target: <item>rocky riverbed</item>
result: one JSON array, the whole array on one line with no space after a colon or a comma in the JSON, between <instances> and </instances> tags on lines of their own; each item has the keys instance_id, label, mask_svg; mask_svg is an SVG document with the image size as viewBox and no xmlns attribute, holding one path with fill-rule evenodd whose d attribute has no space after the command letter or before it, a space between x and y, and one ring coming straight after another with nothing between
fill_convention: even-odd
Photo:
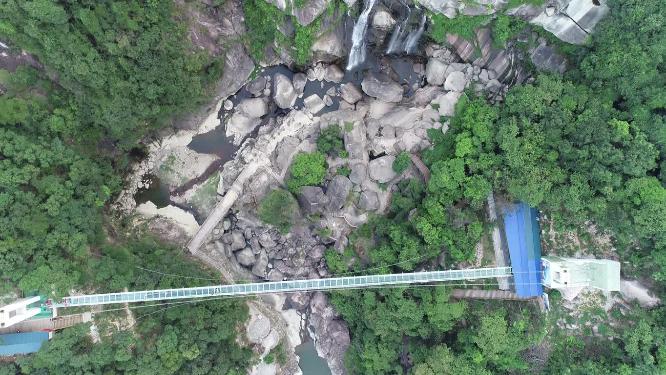
<instances>
[{"instance_id":1,"label":"rocky riverbed","mask_svg":"<svg viewBox=\"0 0 666 375\"><path fill-rule=\"evenodd\" d=\"M391 165L401 151L416 157L430 145L429 131L446 132L456 104L466 91L484 95L491 101L500 101L509 86L530 80L524 65L528 61L538 69L563 72L567 61L535 33L525 37L527 48L496 49L488 29L480 29L472 41L449 35L446 45L421 43L415 55L383 55L384 46L399 16L381 1L370 17L370 52L367 63L351 73L342 69L348 48L346 27L335 27L318 36L312 50L317 62L300 71L290 69L291 61L279 54L259 70L239 42L226 49L224 74L213 99L202 111L183 120L175 130L148 144L148 157L136 167L115 206L119 212L137 212L136 220L169 242L184 245L244 170L256 171L241 185L242 192L225 218L219 222L196 256L221 271L228 283L249 280L281 280L329 277L324 257L326 251L342 251L348 244L348 235L373 214L381 214L387 208L394 185L405 178L424 178L415 166L397 175ZM325 358L333 374L344 374L344 354L350 342L349 330L322 292L263 297L252 303L246 337L262 359L281 342L285 344L289 360L283 366L261 362L251 371L256 374L299 373L294 350L308 331L312 333L318 355ZM292 159L299 152L315 151L318 134L332 125L343 129L345 157L328 157L329 170L323 185L304 187L297 196L302 216L287 235L257 219L257 205L270 190L284 187ZM239 1L226 1L218 34L233 40L244 33ZM156 176L171 194L169 205L157 206L148 201L138 205L134 198L137 191L146 188L148 176ZM296 17L304 22L322 13L327 1L311 1ZM544 8L515 9L516 15L538 20ZM448 14L452 8L437 1L421 1L426 8ZM349 174L338 174L338 167L349 167ZM561 32L572 38L579 38L575 31Z\"/></svg>"}]
</instances>

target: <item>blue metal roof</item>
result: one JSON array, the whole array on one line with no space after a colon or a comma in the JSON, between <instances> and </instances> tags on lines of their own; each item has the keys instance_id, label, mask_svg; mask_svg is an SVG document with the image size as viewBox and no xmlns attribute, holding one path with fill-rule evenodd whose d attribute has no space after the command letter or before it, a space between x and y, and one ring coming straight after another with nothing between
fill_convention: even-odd
<instances>
[{"instance_id":1,"label":"blue metal roof","mask_svg":"<svg viewBox=\"0 0 666 375\"><path fill-rule=\"evenodd\" d=\"M28 354L36 352L39 350L44 342L48 341L50 335L46 332L26 332L24 333L4 334L0 335L0 356L11 356L21 354Z\"/></svg>"},{"instance_id":2,"label":"blue metal roof","mask_svg":"<svg viewBox=\"0 0 666 375\"><path fill-rule=\"evenodd\" d=\"M504 210L504 222L505 232L509 249L511 265L514 275L514 285L517 295L521 297L532 297L541 296L543 292L541 276L541 262L540 229L537 219L539 213L533 208L529 207L526 203L520 202Z\"/></svg>"}]
</instances>

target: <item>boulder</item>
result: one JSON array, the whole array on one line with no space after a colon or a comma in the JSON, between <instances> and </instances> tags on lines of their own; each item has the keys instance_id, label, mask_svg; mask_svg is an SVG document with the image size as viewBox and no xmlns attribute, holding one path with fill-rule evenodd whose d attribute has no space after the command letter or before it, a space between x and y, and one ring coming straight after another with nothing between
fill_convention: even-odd
<instances>
[{"instance_id":1,"label":"boulder","mask_svg":"<svg viewBox=\"0 0 666 375\"><path fill-rule=\"evenodd\" d=\"M402 86L392 80L388 77L382 74L370 74L361 82L362 90L368 95L384 102L398 102L402 100L403 92Z\"/></svg>"},{"instance_id":2,"label":"boulder","mask_svg":"<svg viewBox=\"0 0 666 375\"><path fill-rule=\"evenodd\" d=\"M251 248L247 247L242 250L235 253L235 256L238 263L243 266L248 267L252 266L255 262L256 261L255 256Z\"/></svg>"},{"instance_id":3,"label":"boulder","mask_svg":"<svg viewBox=\"0 0 666 375\"><path fill-rule=\"evenodd\" d=\"M316 245L318 246L314 246L308 253L308 256L316 260L322 259L325 254L326 248L324 245Z\"/></svg>"},{"instance_id":4,"label":"boulder","mask_svg":"<svg viewBox=\"0 0 666 375\"><path fill-rule=\"evenodd\" d=\"M303 73L295 73L292 79L292 82L294 89L299 95L303 93L304 91L305 86L307 82L307 75Z\"/></svg>"},{"instance_id":5,"label":"boulder","mask_svg":"<svg viewBox=\"0 0 666 375\"><path fill-rule=\"evenodd\" d=\"M350 337L348 328L345 323L338 318L338 315L328 302L326 296L320 292L315 292L312 296L310 302L310 323L317 335L315 342L317 353L324 356L327 360L328 365L333 374L342 374L346 373L345 366L345 354L350 344Z\"/></svg>"},{"instance_id":6,"label":"boulder","mask_svg":"<svg viewBox=\"0 0 666 375\"><path fill-rule=\"evenodd\" d=\"M297 292L288 294L287 299L291 308L295 308L297 310L304 310L309 307L310 299L310 293L304 292Z\"/></svg>"},{"instance_id":7,"label":"boulder","mask_svg":"<svg viewBox=\"0 0 666 375\"><path fill-rule=\"evenodd\" d=\"M245 238L242 232L240 231L235 230L229 235L230 245L230 249L233 251L237 251L242 249L246 247L246 243Z\"/></svg>"},{"instance_id":8,"label":"boulder","mask_svg":"<svg viewBox=\"0 0 666 375\"><path fill-rule=\"evenodd\" d=\"M329 201L327 205L327 210L337 210L343 207L350 192L352 187L352 183L347 177L340 175L336 175L328 185L327 187L326 196Z\"/></svg>"},{"instance_id":9,"label":"boulder","mask_svg":"<svg viewBox=\"0 0 666 375\"><path fill-rule=\"evenodd\" d=\"M358 163L359 164L354 164L351 168L351 172L349 176L350 181L355 184L357 185L361 185L366 181L367 177L367 169L366 165Z\"/></svg>"},{"instance_id":10,"label":"boulder","mask_svg":"<svg viewBox=\"0 0 666 375\"><path fill-rule=\"evenodd\" d=\"M265 76L260 76L249 83L245 86L246 90L251 94L256 97L260 96L263 94L263 90L266 88L267 80Z\"/></svg>"},{"instance_id":11,"label":"boulder","mask_svg":"<svg viewBox=\"0 0 666 375\"><path fill-rule=\"evenodd\" d=\"M373 191L364 191L359 198L358 207L364 210L369 211L376 211L379 207L379 199L377 193Z\"/></svg>"},{"instance_id":12,"label":"boulder","mask_svg":"<svg viewBox=\"0 0 666 375\"><path fill-rule=\"evenodd\" d=\"M297 94L294 88L290 79L282 74L279 73L274 75L274 87L273 98L278 107L283 109L287 109L291 107L295 104L297 98Z\"/></svg>"},{"instance_id":13,"label":"boulder","mask_svg":"<svg viewBox=\"0 0 666 375\"><path fill-rule=\"evenodd\" d=\"M372 21L372 26L379 29L386 30L391 29L395 25L396 21L388 10L384 7L378 7L373 16Z\"/></svg>"},{"instance_id":14,"label":"boulder","mask_svg":"<svg viewBox=\"0 0 666 375\"><path fill-rule=\"evenodd\" d=\"M266 268L268 264L268 257L265 251L261 250L252 269L252 273L257 276L263 278L267 277L266 276Z\"/></svg>"},{"instance_id":15,"label":"boulder","mask_svg":"<svg viewBox=\"0 0 666 375\"><path fill-rule=\"evenodd\" d=\"M319 59L323 59L327 61L332 61L347 56L347 51L344 46L345 39L344 36L344 28L338 27L330 31L324 33L315 41L311 48L313 55Z\"/></svg>"},{"instance_id":16,"label":"boulder","mask_svg":"<svg viewBox=\"0 0 666 375\"><path fill-rule=\"evenodd\" d=\"M362 94L360 90L352 83L345 83L340 86L340 95L342 99L351 104L355 103L362 99Z\"/></svg>"},{"instance_id":17,"label":"boulder","mask_svg":"<svg viewBox=\"0 0 666 375\"><path fill-rule=\"evenodd\" d=\"M344 73L337 65L331 64L326 69L324 76L324 80L329 82L340 83L344 77Z\"/></svg>"},{"instance_id":18,"label":"boulder","mask_svg":"<svg viewBox=\"0 0 666 375\"><path fill-rule=\"evenodd\" d=\"M239 111L251 118L260 118L268 113L268 107L265 99L259 98L252 98L250 99L245 99L240 102L237 107L237 111Z\"/></svg>"},{"instance_id":19,"label":"boulder","mask_svg":"<svg viewBox=\"0 0 666 375\"><path fill-rule=\"evenodd\" d=\"M313 115L318 113L326 106L324 100L316 94L314 94L309 96L304 99L304 103L305 109Z\"/></svg>"},{"instance_id":20,"label":"boulder","mask_svg":"<svg viewBox=\"0 0 666 375\"><path fill-rule=\"evenodd\" d=\"M462 94L463 93L457 92L452 91L445 94L440 94L432 103L438 105L438 111L440 116L444 116L451 117L455 114L455 106Z\"/></svg>"},{"instance_id":21,"label":"boulder","mask_svg":"<svg viewBox=\"0 0 666 375\"><path fill-rule=\"evenodd\" d=\"M561 74L565 72L567 64L567 60L552 47L545 44L542 44L534 49L530 56L532 62L538 69Z\"/></svg>"},{"instance_id":22,"label":"boulder","mask_svg":"<svg viewBox=\"0 0 666 375\"><path fill-rule=\"evenodd\" d=\"M268 336L271 330L271 325L270 321L267 317L262 314L258 313L257 315L252 315L248 324L247 329L247 337L250 342L256 344L261 344L264 338Z\"/></svg>"},{"instance_id":23,"label":"boulder","mask_svg":"<svg viewBox=\"0 0 666 375\"><path fill-rule=\"evenodd\" d=\"M440 86L445 83L444 82L446 78L446 72L449 65L439 60L431 57L428 61L426 68L426 79L429 85Z\"/></svg>"},{"instance_id":24,"label":"boulder","mask_svg":"<svg viewBox=\"0 0 666 375\"><path fill-rule=\"evenodd\" d=\"M300 192L298 194L298 201L301 207L305 213L310 214L320 212L325 209L329 201L329 199L324 193L320 187L306 186L301 188Z\"/></svg>"},{"instance_id":25,"label":"boulder","mask_svg":"<svg viewBox=\"0 0 666 375\"><path fill-rule=\"evenodd\" d=\"M261 124L261 118L251 117L243 113L244 112L237 111L230 117L226 124L226 137L233 137L233 144L239 145L243 138L252 132L255 128Z\"/></svg>"},{"instance_id":26,"label":"boulder","mask_svg":"<svg viewBox=\"0 0 666 375\"><path fill-rule=\"evenodd\" d=\"M267 278L268 278L269 281L281 281L285 278L284 277L283 273L276 269L272 269L268 274Z\"/></svg>"},{"instance_id":27,"label":"boulder","mask_svg":"<svg viewBox=\"0 0 666 375\"><path fill-rule=\"evenodd\" d=\"M305 0L303 6L299 7L294 5L292 7L292 14L296 19L298 23L302 26L307 26L311 23L318 17L327 9L328 5L332 0Z\"/></svg>"},{"instance_id":28,"label":"boulder","mask_svg":"<svg viewBox=\"0 0 666 375\"><path fill-rule=\"evenodd\" d=\"M323 100L325 106L329 107L333 105L333 101L331 97L328 95L324 95Z\"/></svg>"},{"instance_id":29,"label":"boulder","mask_svg":"<svg viewBox=\"0 0 666 375\"><path fill-rule=\"evenodd\" d=\"M460 92L464 91L467 82L464 73L460 71L456 71L449 74L446 78L444 85L444 89L448 91L453 91Z\"/></svg>"},{"instance_id":30,"label":"boulder","mask_svg":"<svg viewBox=\"0 0 666 375\"><path fill-rule=\"evenodd\" d=\"M379 183L386 183L390 181L397 176L392 166L396 156L390 155L386 155L373 160L369 163L368 167L370 178Z\"/></svg>"},{"instance_id":31,"label":"boulder","mask_svg":"<svg viewBox=\"0 0 666 375\"><path fill-rule=\"evenodd\" d=\"M268 249L270 249L276 246L277 244L268 232L263 232L259 237L259 242L263 248Z\"/></svg>"},{"instance_id":32,"label":"boulder","mask_svg":"<svg viewBox=\"0 0 666 375\"><path fill-rule=\"evenodd\" d=\"M414 106L420 107L424 106L429 103L437 97L442 91L441 87L433 86L426 86L416 90L412 98L412 102L414 103Z\"/></svg>"},{"instance_id":33,"label":"boulder","mask_svg":"<svg viewBox=\"0 0 666 375\"><path fill-rule=\"evenodd\" d=\"M300 143L299 139L295 137L285 137L281 143L277 146L274 154L274 158L273 163L279 170L281 172L285 171L289 166L291 162L291 158L294 152Z\"/></svg>"}]
</instances>

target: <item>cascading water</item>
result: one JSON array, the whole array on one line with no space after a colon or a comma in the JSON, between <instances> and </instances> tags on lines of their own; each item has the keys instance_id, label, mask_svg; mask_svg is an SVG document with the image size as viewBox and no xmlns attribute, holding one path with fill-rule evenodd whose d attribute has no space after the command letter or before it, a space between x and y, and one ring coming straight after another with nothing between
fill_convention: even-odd
<instances>
[{"instance_id":1,"label":"cascading water","mask_svg":"<svg viewBox=\"0 0 666 375\"><path fill-rule=\"evenodd\" d=\"M407 14L401 22L397 24L390 38L386 52L388 54L405 52L403 53L411 54L415 53L420 39L424 32L427 19L425 13L422 14L418 29L410 31L409 32L410 24L411 9L405 4L407 10Z\"/></svg>"},{"instance_id":2,"label":"cascading water","mask_svg":"<svg viewBox=\"0 0 666 375\"><path fill-rule=\"evenodd\" d=\"M386 54L397 53L401 48L402 41L404 38L408 25L411 13L411 8L405 2L401 1L402 6L403 5L407 12L405 16L401 22L397 24L391 36L386 52Z\"/></svg>"},{"instance_id":3,"label":"cascading water","mask_svg":"<svg viewBox=\"0 0 666 375\"><path fill-rule=\"evenodd\" d=\"M420 23L419 28L416 30L411 32L406 39L405 43L404 50L407 54L415 53L420 39L425 29L426 20L426 16L427 15L423 14Z\"/></svg>"},{"instance_id":4,"label":"cascading water","mask_svg":"<svg viewBox=\"0 0 666 375\"><path fill-rule=\"evenodd\" d=\"M366 48L365 35L367 30L369 14L374 6L376 0L366 0L365 7L354 26L352 36L352 45L346 70L351 70L360 65L365 61L366 55Z\"/></svg>"}]
</instances>

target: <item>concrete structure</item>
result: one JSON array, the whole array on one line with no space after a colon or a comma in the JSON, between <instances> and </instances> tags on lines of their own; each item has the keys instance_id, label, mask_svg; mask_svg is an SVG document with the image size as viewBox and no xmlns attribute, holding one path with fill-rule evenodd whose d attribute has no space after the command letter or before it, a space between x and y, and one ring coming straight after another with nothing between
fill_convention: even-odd
<instances>
[{"instance_id":1,"label":"concrete structure","mask_svg":"<svg viewBox=\"0 0 666 375\"><path fill-rule=\"evenodd\" d=\"M543 285L548 288L560 290L566 290L583 288L588 287L601 290L605 292L620 291L620 263L616 261L603 259L583 259L567 258L552 256L542 257L543 279Z\"/></svg>"},{"instance_id":2,"label":"concrete structure","mask_svg":"<svg viewBox=\"0 0 666 375\"><path fill-rule=\"evenodd\" d=\"M28 306L40 301L39 295L34 297L26 298L18 300L6 306L0 307L0 328L5 328L30 318L40 313L41 309L38 307L32 307Z\"/></svg>"}]
</instances>

